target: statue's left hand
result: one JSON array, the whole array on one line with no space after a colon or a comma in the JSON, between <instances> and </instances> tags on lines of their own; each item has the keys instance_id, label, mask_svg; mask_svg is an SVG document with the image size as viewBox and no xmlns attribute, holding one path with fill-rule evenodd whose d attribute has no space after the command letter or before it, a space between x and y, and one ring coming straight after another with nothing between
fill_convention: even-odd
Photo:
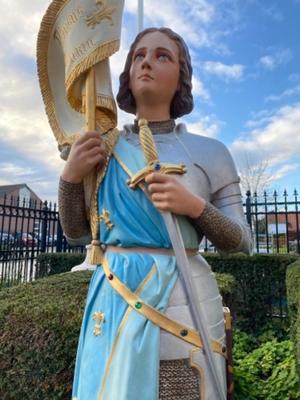
<instances>
[{"instance_id":1,"label":"statue's left hand","mask_svg":"<svg viewBox=\"0 0 300 400\"><path fill-rule=\"evenodd\" d=\"M145 180L148 185L148 189L153 203L160 211L167 211L179 215L184 215L193 218L199 217L202 213L205 206L205 200L202 198L193 194L180 183L176 177L155 172L148 175Z\"/></svg>"}]
</instances>

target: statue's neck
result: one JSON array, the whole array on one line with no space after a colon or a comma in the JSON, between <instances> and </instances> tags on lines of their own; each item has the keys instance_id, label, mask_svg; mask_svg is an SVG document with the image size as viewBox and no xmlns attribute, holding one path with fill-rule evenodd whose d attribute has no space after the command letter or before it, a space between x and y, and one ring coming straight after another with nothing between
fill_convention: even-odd
<instances>
[{"instance_id":1,"label":"statue's neck","mask_svg":"<svg viewBox=\"0 0 300 400\"><path fill-rule=\"evenodd\" d=\"M168 133L173 132L176 125L174 119L167 119L169 120L157 121L148 121L148 125L151 130L153 134L157 134ZM133 130L134 134L139 132L138 121L139 120L134 120Z\"/></svg>"}]
</instances>

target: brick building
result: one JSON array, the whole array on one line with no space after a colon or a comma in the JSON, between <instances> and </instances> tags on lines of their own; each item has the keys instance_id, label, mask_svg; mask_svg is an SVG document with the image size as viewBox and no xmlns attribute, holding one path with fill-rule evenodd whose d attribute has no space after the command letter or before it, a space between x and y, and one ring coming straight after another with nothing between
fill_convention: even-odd
<instances>
[{"instance_id":1,"label":"brick building","mask_svg":"<svg viewBox=\"0 0 300 400\"><path fill-rule=\"evenodd\" d=\"M34 217L32 217L30 209L34 207L39 208L42 204L42 200L25 184L18 184L14 185L8 185L0 186L0 231L13 234L17 232L34 232L37 222Z\"/></svg>"}]
</instances>

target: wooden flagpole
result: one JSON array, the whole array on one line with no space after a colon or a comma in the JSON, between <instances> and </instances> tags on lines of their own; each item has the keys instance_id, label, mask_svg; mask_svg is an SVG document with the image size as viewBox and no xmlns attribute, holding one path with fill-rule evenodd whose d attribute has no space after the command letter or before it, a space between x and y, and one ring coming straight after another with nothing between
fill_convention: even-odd
<instances>
[{"instance_id":1,"label":"wooden flagpole","mask_svg":"<svg viewBox=\"0 0 300 400\"><path fill-rule=\"evenodd\" d=\"M87 73L85 84L85 115L86 131L96 131L96 96L95 73L95 68L92 66ZM87 215L90 219L91 200L92 201L95 184L96 174L96 170L95 168L84 178L84 183L85 199L87 207Z\"/></svg>"},{"instance_id":2,"label":"wooden flagpole","mask_svg":"<svg viewBox=\"0 0 300 400\"><path fill-rule=\"evenodd\" d=\"M89 263L97 265L102 262L103 255L98 238L98 218L97 201L95 201L97 187L97 175L98 171L97 166L84 178L84 187L86 199L89 206L87 212L90 222L92 237L92 245L90 254L86 253L89 258ZM89 131L96 131L96 87L95 68L93 65L87 73L85 85L85 111L86 129Z\"/></svg>"},{"instance_id":3,"label":"wooden flagpole","mask_svg":"<svg viewBox=\"0 0 300 400\"><path fill-rule=\"evenodd\" d=\"M86 80L85 101L85 109L86 127L88 131L94 131L96 128L96 96L95 75L95 71L94 67L91 67L87 74Z\"/></svg>"}]
</instances>

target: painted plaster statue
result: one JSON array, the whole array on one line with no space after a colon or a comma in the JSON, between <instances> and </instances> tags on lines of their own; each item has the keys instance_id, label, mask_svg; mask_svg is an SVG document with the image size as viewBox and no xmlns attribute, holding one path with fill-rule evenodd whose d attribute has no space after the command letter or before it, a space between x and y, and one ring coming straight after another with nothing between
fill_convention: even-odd
<instances>
[{"instance_id":1,"label":"painted plaster statue","mask_svg":"<svg viewBox=\"0 0 300 400\"><path fill-rule=\"evenodd\" d=\"M168 28L150 28L141 32L131 46L120 80L120 87L117 99L120 108L135 115L136 119L122 130L108 161L105 139L96 131L87 132L74 142L60 180L59 197L60 218L65 233L71 244L89 243L91 236L85 207L83 179L93 168L106 166L105 173L98 191L99 237L104 253L103 262L97 266L90 283L79 341L73 387L73 400L178 400L217 400L207 378L204 366L192 364L192 356L198 344L188 301L183 289L170 239L161 213L170 212L176 215L184 242L192 279L197 295L196 300L203 311L214 354L214 360L223 391L226 396L226 349L222 300L211 268L198 252L199 244L204 235L213 243L220 253L251 252L251 238L243 213L239 180L232 158L224 145L216 140L187 132L184 124L176 124L175 119L191 112L193 108L192 87L192 69L188 49L181 37ZM155 167L136 185L129 185L147 164L140 139L140 131L146 123L144 119L148 121L161 164L185 165L181 174L167 174Z\"/></svg>"}]
</instances>

